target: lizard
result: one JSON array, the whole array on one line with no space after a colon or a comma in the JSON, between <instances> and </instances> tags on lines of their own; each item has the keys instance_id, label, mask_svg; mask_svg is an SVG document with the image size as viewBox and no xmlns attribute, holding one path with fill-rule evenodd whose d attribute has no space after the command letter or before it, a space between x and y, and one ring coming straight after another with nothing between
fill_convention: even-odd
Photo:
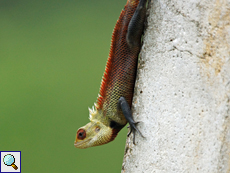
<instances>
[{"instance_id":1,"label":"lizard","mask_svg":"<svg viewBox=\"0 0 230 173\"><path fill-rule=\"evenodd\" d=\"M142 37L144 28L144 24L146 16L146 4L147 0L128 0L118 19L113 31L111 45L108 59L106 64L105 71L102 78L101 85L97 100L92 109L89 108L89 116L90 122L84 126L78 129L74 145L77 148L85 148L102 145L114 140L118 133L128 122L130 126L130 131L128 137L132 131L133 133L133 142L135 145L135 134L136 130L142 137L144 137L135 125L140 122L135 122L132 116L131 108L137 69L138 57L142 44Z\"/></svg>"}]
</instances>

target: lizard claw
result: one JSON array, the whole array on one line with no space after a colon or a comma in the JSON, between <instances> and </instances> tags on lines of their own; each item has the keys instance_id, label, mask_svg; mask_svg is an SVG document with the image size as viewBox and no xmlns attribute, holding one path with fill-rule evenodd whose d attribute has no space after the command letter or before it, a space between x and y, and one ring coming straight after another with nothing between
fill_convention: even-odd
<instances>
[{"instance_id":1,"label":"lizard claw","mask_svg":"<svg viewBox=\"0 0 230 173\"><path fill-rule=\"evenodd\" d=\"M130 125L131 127L130 131L127 136L129 136L133 131L133 143L135 146L135 132L138 132L141 137L145 138L136 126L138 123L141 123L139 122L135 122L134 124Z\"/></svg>"},{"instance_id":2,"label":"lizard claw","mask_svg":"<svg viewBox=\"0 0 230 173\"><path fill-rule=\"evenodd\" d=\"M119 106L121 109L126 119L129 123L130 130L127 136L129 136L133 131L133 144L135 144L135 134L136 130L143 138L145 138L136 126L139 122L135 122L133 119L131 111L129 106L125 98L124 97L120 97L119 102L118 101Z\"/></svg>"}]
</instances>

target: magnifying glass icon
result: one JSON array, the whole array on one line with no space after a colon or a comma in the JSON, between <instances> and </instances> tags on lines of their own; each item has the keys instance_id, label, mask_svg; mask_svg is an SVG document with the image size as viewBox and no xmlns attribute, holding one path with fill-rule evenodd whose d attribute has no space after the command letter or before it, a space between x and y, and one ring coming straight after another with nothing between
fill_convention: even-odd
<instances>
[{"instance_id":1,"label":"magnifying glass icon","mask_svg":"<svg viewBox=\"0 0 230 173\"><path fill-rule=\"evenodd\" d=\"M4 164L8 166L12 166L16 171L18 168L14 163L15 163L15 159L13 155L9 154L8 154L4 156L3 160Z\"/></svg>"}]
</instances>

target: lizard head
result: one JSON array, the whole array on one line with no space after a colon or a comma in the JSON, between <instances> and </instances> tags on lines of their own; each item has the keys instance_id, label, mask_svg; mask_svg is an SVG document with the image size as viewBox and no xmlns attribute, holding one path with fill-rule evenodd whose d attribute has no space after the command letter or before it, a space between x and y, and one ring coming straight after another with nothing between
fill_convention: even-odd
<instances>
[{"instance_id":1,"label":"lizard head","mask_svg":"<svg viewBox=\"0 0 230 173\"><path fill-rule=\"evenodd\" d=\"M105 120L103 117L97 110L93 112L90 109L90 122L84 126L78 129L76 136L76 141L75 139L74 146L77 148L81 148L81 149L90 147L102 145L107 143L113 140L116 136L118 132L119 131L108 126L107 127L105 122L103 122L102 118Z\"/></svg>"},{"instance_id":2,"label":"lizard head","mask_svg":"<svg viewBox=\"0 0 230 173\"><path fill-rule=\"evenodd\" d=\"M84 126L78 129L76 136L76 141L75 139L74 146L77 148L86 148L101 145L105 144L113 140L114 139L113 134L113 129L104 125L103 123L96 121L92 121L90 122Z\"/></svg>"}]
</instances>

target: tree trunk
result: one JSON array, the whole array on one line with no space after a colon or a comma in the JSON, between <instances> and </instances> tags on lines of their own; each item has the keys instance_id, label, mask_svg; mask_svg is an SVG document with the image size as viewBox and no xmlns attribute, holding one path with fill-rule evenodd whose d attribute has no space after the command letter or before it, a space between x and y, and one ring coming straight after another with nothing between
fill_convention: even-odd
<instances>
[{"instance_id":1,"label":"tree trunk","mask_svg":"<svg viewBox=\"0 0 230 173\"><path fill-rule=\"evenodd\" d=\"M155 172L192 172L218 172L225 173L230 172L230 0L152 0L150 4L147 28L144 38L144 42L140 56L132 110L135 121L140 121L138 127L142 133L147 138L142 138L138 133L136 136L136 146L132 142L132 135L127 139L124 159L122 167L122 172L128 173Z\"/></svg>"}]
</instances>

